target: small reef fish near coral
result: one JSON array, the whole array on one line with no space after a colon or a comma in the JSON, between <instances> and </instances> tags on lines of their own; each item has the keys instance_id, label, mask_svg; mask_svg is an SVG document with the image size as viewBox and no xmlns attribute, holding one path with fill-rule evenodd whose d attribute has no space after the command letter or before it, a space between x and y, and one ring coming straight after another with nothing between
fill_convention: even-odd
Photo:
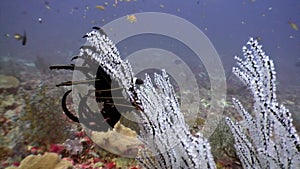
<instances>
[{"instance_id":1,"label":"small reef fish near coral","mask_svg":"<svg viewBox=\"0 0 300 169\"><path fill-rule=\"evenodd\" d=\"M23 34L23 35L17 33L13 35L15 36L13 36L14 38L15 39L22 42L22 45L25 46L27 42L27 38L25 30Z\"/></svg>"}]
</instances>

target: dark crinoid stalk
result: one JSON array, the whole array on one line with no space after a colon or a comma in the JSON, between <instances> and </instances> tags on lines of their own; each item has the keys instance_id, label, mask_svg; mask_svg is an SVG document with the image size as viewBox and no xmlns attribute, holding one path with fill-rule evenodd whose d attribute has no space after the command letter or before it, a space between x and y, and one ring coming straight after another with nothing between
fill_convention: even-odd
<instances>
[{"instance_id":1,"label":"dark crinoid stalk","mask_svg":"<svg viewBox=\"0 0 300 169\"><path fill-rule=\"evenodd\" d=\"M63 82L55 86L62 86L66 86L85 85L92 86L95 90L89 90L87 96L80 96L77 115L69 110L66 103L67 101L67 97L71 92L72 90L67 91L64 95L62 99L62 107L65 114L72 120L79 123L84 124L88 128L94 131L107 131L108 128L113 128L115 124L119 121L122 113L129 112L135 109L130 103L124 96L123 88L120 86L119 82L110 76L103 68L95 58L95 55L107 55L107 57L114 57L114 55L120 55L113 43L108 43L112 41L105 41L99 45L103 45L107 48L103 49L97 44L90 43L81 47L79 55L72 58L72 61L82 59L84 63L79 66L74 64L66 65L60 65L50 66L50 70L57 69L61 69L81 72L85 76L85 80ZM93 97L99 105L100 112L95 112L91 109L87 103L88 97ZM103 30L97 27L92 27L98 34L89 34L83 36L83 38L87 38L99 35L104 36L100 38L99 42L107 37ZM135 83L142 83L142 80L138 79Z\"/></svg>"}]
</instances>

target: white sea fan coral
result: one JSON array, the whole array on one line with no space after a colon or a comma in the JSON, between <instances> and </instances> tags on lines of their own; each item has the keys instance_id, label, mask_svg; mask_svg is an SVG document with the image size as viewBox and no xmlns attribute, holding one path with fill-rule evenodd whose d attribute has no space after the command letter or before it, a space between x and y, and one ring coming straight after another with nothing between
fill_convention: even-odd
<instances>
[{"instance_id":1,"label":"white sea fan coral","mask_svg":"<svg viewBox=\"0 0 300 169\"><path fill-rule=\"evenodd\" d=\"M141 165L147 168L216 168L215 163L211 154L210 146L207 140L203 138L200 132L193 136L190 132L188 127L184 120L184 117L180 111L179 104L172 86L170 83L167 73L163 70L161 75L155 74L154 81L154 85L151 81L150 77L147 75L144 84L140 89L138 97L141 101L143 109L140 113L141 125L141 133L140 138L146 144L146 149L142 149L137 159L140 161Z\"/></svg>"},{"instance_id":2,"label":"white sea fan coral","mask_svg":"<svg viewBox=\"0 0 300 169\"><path fill-rule=\"evenodd\" d=\"M236 108L243 119L241 122L234 122L227 118L227 123L230 127L235 139L235 148L244 168L260 168L264 169L269 168L300 168L300 146L299 137L296 132L295 128L292 123L292 119L291 114L285 106L278 104L276 97L276 79L273 61L266 55L257 41L252 38L251 37L247 44L251 48L243 47L243 50L245 61L236 56L238 67L233 67L233 73L246 85L247 85L254 97L254 117L244 109L242 105L237 99L233 98L233 103Z\"/></svg>"},{"instance_id":3,"label":"white sea fan coral","mask_svg":"<svg viewBox=\"0 0 300 169\"><path fill-rule=\"evenodd\" d=\"M112 42L102 30L99 28L85 35L89 45L82 47L80 57L89 57L96 61L106 73L119 83L124 89L123 95L127 98L138 111L137 115L140 120L140 127L141 129L139 137L144 144L139 153L137 159L144 168L216 168L213 158L210 151L210 145L200 132L193 136L189 130L180 111L179 104L172 86L169 81L167 73L163 70L161 75L154 74L154 83L147 74L142 86L137 85L131 66L128 61L123 61L120 57L118 50ZM291 115L285 107L277 102L276 95L276 87L275 83L276 79L273 61L265 54L256 40L252 38L247 43L251 48L243 47L243 51L245 60L236 57L238 67L233 68L233 72L248 86L254 97L254 116L247 112L242 105L237 99L233 99L233 103L240 114L244 119L239 122L234 122L227 117L226 120L235 138L235 147L244 168L251 168L255 169L260 168L300 168L300 141L295 129L292 124L292 120Z\"/></svg>"},{"instance_id":4,"label":"white sea fan coral","mask_svg":"<svg viewBox=\"0 0 300 169\"><path fill-rule=\"evenodd\" d=\"M79 56L84 57L88 57L93 60L97 62L106 73L112 77L110 78L117 80L122 87L123 87L124 91L123 95L124 95L127 99L128 95L130 100L134 100L134 97L130 91L133 91L135 87L134 79L134 75L130 63L127 61L123 61L120 56L119 52L113 42L107 36L102 29L98 28L90 32L85 35L87 42L88 46L82 46Z\"/></svg>"},{"instance_id":5,"label":"white sea fan coral","mask_svg":"<svg viewBox=\"0 0 300 169\"><path fill-rule=\"evenodd\" d=\"M145 146L140 152L137 158L141 165L146 168L203 168L216 168L215 164L210 151L209 143L202 136L200 132L194 136L189 132L188 127L184 120L184 118L180 111L176 96L172 86L165 71L162 72L162 75L155 74L155 88L148 75L142 86L136 85L136 79L133 74L131 67L128 61L121 60L118 50L112 42L102 30L99 28L85 35L89 46L84 46L81 50L80 57L90 57L98 63L108 75L119 82L124 89L124 96L129 99L132 104L138 111L137 115L140 120L140 139L144 142Z\"/></svg>"}]
</instances>

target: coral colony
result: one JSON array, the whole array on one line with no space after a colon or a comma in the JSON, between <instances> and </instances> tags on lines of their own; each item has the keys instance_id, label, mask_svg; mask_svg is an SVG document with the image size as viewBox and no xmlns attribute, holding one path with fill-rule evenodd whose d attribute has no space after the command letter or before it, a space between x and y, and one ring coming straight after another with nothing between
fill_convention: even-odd
<instances>
[{"instance_id":1,"label":"coral colony","mask_svg":"<svg viewBox=\"0 0 300 169\"><path fill-rule=\"evenodd\" d=\"M130 100L131 104L139 111L137 115L140 119L140 125L141 129L140 136L141 140L145 143L146 148L141 150L137 159L145 168L168 168L172 167L177 168L215 168L215 164L213 160L208 142L201 136L201 132L194 136L191 135L180 111L174 90L169 81L166 72L163 71L162 75L156 74L154 80L157 88L155 88L148 75L143 85L139 85L141 80L134 77L131 66L128 61L121 60L119 53L113 43L101 29L97 29L89 33L84 36L91 46L82 48L79 57L88 57L97 62L106 73L113 79L119 82L120 86L124 89L124 97Z\"/></svg>"},{"instance_id":2,"label":"coral colony","mask_svg":"<svg viewBox=\"0 0 300 169\"><path fill-rule=\"evenodd\" d=\"M114 109L114 100L106 101L100 97L107 98L113 98L110 92L112 80L118 82L123 97L130 102L135 111L136 116L139 120L140 130L139 139L145 144L140 149L137 158L143 168L217 168L210 150L210 145L200 132L195 134L191 134L182 114L181 114L178 101L172 85L170 83L167 73L163 69L161 74L155 74L153 81L147 74L145 80L137 79L134 75L130 63L122 60L117 49L101 28L94 27L94 30L84 35L89 45L81 48L80 54L75 58L81 58L89 63L93 62L99 67L96 76L96 81L99 79L109 79L103 84L99 83L95 83L96 93L99 96L97 102L105 102L101 113L104 117L99 123L106 121L112 128L120 116L120 112ZM237 153L244 168L299 168L300 156L299 152L300 148L299 136L292 124L291 114L283 105L279 105L276 99L275 73L273 62L265 55L257 41L250 38L248 45L250 45L250 49L244 47L243 51L245 58L245 62L236 57L239 68L234 68L233 71L250 89L254 97L254 117L244 109L242 105L237 99L233 99L233 103L244 120L236 123L226 118L227 123L230 127L235 139L235 146ZM79 120L69 110L65 110L67 114L76 121ZM51 67L61 69L70 69L74 70L74 65L67 67ZM66 82L59 85L75 85L75 82ZM91 77L87 72L86 75ZM111 115L108 114L112 111Z\"/></svg>"},{"instance_id":3,"label":"coral colony","mask_svg":"<svg viewBox=\"0 0 300 169\"><path fill-rule=\"evenodd\" d=\"M276 95L276 79L273 61L272 62L255 39L251 38L247 43L251 48L243 47L243 51L245 59L244 61L236 56L238 67L233 67L233 73L250 89L252 94L254 97L254 117L244 109L241 103L237 99L233 98L234 105L243 119L241 122L235 124L227 117L227 122L235 138L235 148L244 168L299 168L300 158L300 145L299 138L292 123L291 113L282 105L277 102Z\"/></svg>"}]
</instances>

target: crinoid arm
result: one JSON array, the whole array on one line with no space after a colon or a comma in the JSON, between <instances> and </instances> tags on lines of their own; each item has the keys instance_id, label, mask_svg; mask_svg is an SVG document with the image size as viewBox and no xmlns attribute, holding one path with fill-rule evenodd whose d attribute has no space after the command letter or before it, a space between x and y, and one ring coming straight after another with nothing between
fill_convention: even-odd
<instances>
[{"instance_id":1,"label":"crinoid arm","mask_svg":"<svg viewBox=\"0 0 300 169\"><path fill-rule=\"evenodd\" d=\"M72 113L71 112L67 107L66 100L67 100L67 96L71 93L72 90L68 90L63 96L61 103L62 101L62 108L67 117L73 121L79 123L79 121L78 117L77 117Z\"/></svg>"},{"instance_id":2,"label":"crinoid arm","mask_svg":"<svg viewBox=\"0 0 300 169\"><path fill-rule=\"evenodd\" d=\"M100 27L93 27L93 31L84 35L83 38L87 38L87 43L81 47L79 55L72 57L72 62L81 58L84 62L80 65L71 64L69 65L55 65L48 67L52 70L64 70L79 71L85 76L85 80L75 80L63 82L56 85L57 87L64 86L69 86L73 87L77 85L82 85L93 86L94 95L90 94L85 96L80 96L80 99L77 114L76 116L67 109L66 97L72 92L70 90L66 92L62 100L62 104L63 110L68 117L75 122L79 122L91 129L97 131L105 131L109 128L113 128L115 124L119 121L122 113L129 112L136 109L128 100L128 96L125 91L135 86L134 81L137 84L142 84L143 80L135 78L132 73L131 68L128 62L123 62L120 57L117 49L110 39L109 40L105 32ZM99 58L106 58L106 61L119 64L124 71L124 74L116 74L112 73L112 68L107 67L112 63L104 63L104 60ZM99 107L100 112L95 112L89 108L87 103L88 97L93 97L100 106ZM118 76L122 76L127 78L127 81L118 81ZM101 125L106 122L109 125ZM127 87L124 87L125 83ZM102 127L107 126L109 127Z\"/></svg>"}]
</instances>

